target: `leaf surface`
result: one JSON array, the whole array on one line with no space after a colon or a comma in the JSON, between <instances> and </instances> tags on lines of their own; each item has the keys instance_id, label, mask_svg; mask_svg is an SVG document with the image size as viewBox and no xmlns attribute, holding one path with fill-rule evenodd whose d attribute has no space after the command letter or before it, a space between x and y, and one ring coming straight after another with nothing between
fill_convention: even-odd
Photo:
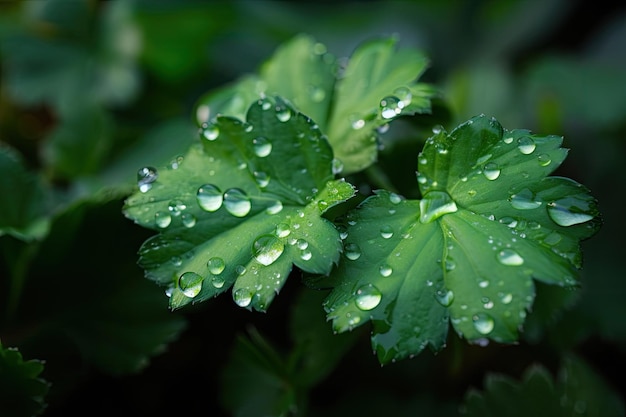
<instances>
[{"instance_id":1,"label":"leaf surface","mask_svg":"<svg viewBox=\"0 0 626 417\"><path fill-rule=\"evenodd\" d=\"M354 188L343 180L334 180L331 167L333 154L318 126L281 99L259 99L249 108L246 123L232 117L218 117L214 123L205 125L201 133L203 143L192 147L175 169L154 170L148 167L140 171L139 191L127 200L125 210L128 216L144 227L160 230L159 234L146 241L140 250L140 263L149 278L169 287L170 306L174 308L216 296L232 287L233 297L238 306L264 311L281 288L294 265L306 272L327 275L338 259L341 247L339 231L321 215L329 208L352 197Z\"/></svg>"},{"instance_id":2,"label":"leaf surface","mask_svg":"<svg viewBox=\"0 0 626 417\"><path fill-rule=\"evenodd\" d=\"M344 260L329 279L320 279L317 285L335 286L324 304L336 331L342 332L371 320L373 325L372 343L382 363L416 354L428 345L435 351L445 346L449 322L459 335L477 343L490 339L500 342L514 342L536 295L532 279L563 286L574 286L581 263L579 241L598 231L600 220L595 201L586 188L570 179L548 176L566 157L560 137L535 135L525 130L505 131L495 119L477 116L448 133L443 130L428 139L418 159L418 182L423 198L419 200L407 200L386 191L378 191L346 216L347 237L344 243Z\"/></svg>"}]
</instances>

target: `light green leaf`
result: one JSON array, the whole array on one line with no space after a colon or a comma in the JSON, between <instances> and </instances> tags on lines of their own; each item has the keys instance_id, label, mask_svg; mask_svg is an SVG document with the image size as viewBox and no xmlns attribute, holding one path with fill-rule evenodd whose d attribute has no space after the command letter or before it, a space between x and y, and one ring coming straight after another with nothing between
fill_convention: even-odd
<instances>
[{"instance_id":1,"label":"light green leaf","mask_svg":"<svg viewBox=\"0 0 626 417\"><path fill-rule=\"evenodd\" d=\"M352 197L355 189L343 180L334 180L331 166L333 157L330 147L318 127L308 118L280 99L259 99L249 108L246 123L230 117L219 117L201 130L202 143L191 147L175 169L155 169L148 167L140 170L139 191L126 201L125 214L141 225L162 232L145 242L140 251L140 263L148 277L169 288L171 308L178 308L188 303L201 301L224 292L232 286L233 297L238 306L265 311L295 265L307 273L328 274L338 259L341 247L339 231L321 215L328 209Z\"/></svg>"},{"instance_id":2,"label":"light green leaf","mask_svg":"<svg viewBox=\"0 0 626 417\"><path fill-rule=\"evenodd\" d=\"M346 331L371 319L374 330L372 342L382 363L419 353L427 344L435 351L445 345L449 320L457 333L469 340L481 343L487 338L500 342L514 342L533 301L535 291L532 279L563 286L576 285L576 273L581 264L579 241L598 231L600 221L595 201L583 186L567 178L547 177L565 158L566 152L560 148L561 138L554 136L538 136L524 130L505 131L495 120L479 115L449 133L442 131L428 139L418 159L418 181L423 198L419 201L407 200L386 191L379 191L347 215L344 255L346 259L328 280L320 280L318 286L328 282L335 287L324 304L336 331Z\"/></svg>"},{"instance_id":3,"label":"light green leaf","mask_svg":"<svg viewBox=\"0 0 626 417\"><path fill-rule=\"evenodd\" d=\"M562 417L578 415L604 417L624 415L624 404L615 391L594 371L580 359L568 356L564 361L556 381L545 367L536 365L528 368L522 377L522 381L518 382L505 375L493 374L487 376L483 393L473 389L468 392L461 410L461 415L486 417L495 416L505 416L518 417L531 416Z\"/></svg>"},{"instance_id":4,"label":"light green leaf","mask_svg":"<svg viewBox=\"0 0 626 417\"><path fill-rule=\"evenodd\" d=\"M38 360L32 360L24 361L20 352L14 348L4 348L0 342L0 415L20 417L27 417L40 415L46 407L44 398L47 394L50 386L47 382L39 377L44 368L43 363Z\"/></svg>"},{"instance_id":5,"label":"light green leaf","mask_svg":"<svg viewBox=\"0 0 626 417\"><path fill-rule=\"evenodd\" d=\"M344 68L340 70L337 60L327 52L326 47L308 36L300 35L280 47L272 58L263 64L257 76L247 76L231 86L209 93L199 101L195 116L199 124L206 122L219 113L239 117L245 109L241 103L246 103L265 94L282 96L294 104L298 110L315 120L322 131L326 134L338 161L337 170L347 174L362 170L377 160L377 130L398 116L430 112L430 99L435 93L431 86L415 82L428 65L427 59L418 51L396 48L397 39L391 38L374 40L363 44L356 49Z\"/></svg>"}]
</instances>

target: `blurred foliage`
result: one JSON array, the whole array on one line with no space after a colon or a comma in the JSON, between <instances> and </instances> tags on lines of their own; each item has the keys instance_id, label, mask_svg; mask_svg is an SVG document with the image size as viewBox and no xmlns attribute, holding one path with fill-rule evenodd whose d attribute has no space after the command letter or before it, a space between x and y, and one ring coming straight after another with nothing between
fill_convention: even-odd
<instances>
[{"instance_id":1,"label":"blurred foliage","mask_svg":"<svg viewBox=\"0 0 626 417\"><path fill-rule=\"evenodd\" d=\"M238 408L244 398L260 398L291 415L344 415L348 413L446 416L455 415L470 386L480 387L486 375L496 372L521 382L526 368L535 363L555 371L566 353L575 352L582 364L578 377L623 400L622 375L616 366L626 355L625 288L620 252L626 228L622 208L626 123L626 8L620 3L568 1L362 1L327 3L252 1L247 2L47 0L0 3L0 196L0 336L3 347L16 347L27 361L2 347L2 361L20 372L32 393L29 408L13 416L35 415L46 391L39 377L50 383L44 416L64 416L88 411L90 415L200 413L215 415L251 415ZM384 35L398 35L399 44L421 49L432 63L422 79L444 90L441 99L433 103L433 114L401 118L382 136L378 164L349 180L365 193L372 184L417 197L414 166L421 143L415 144L416 131L426 138L435 124L450 128L480 113L496 117L503 125L525 127L539 134L562 134L570 156L556 173L586 184L599 201L605 224L595 238L583 243L583 284L577 292L541 287L518 345L469 346L450 334L447 348L435 357L427 352L409 361L380 368L367 346L369 335L358 332L325 338L319 318L301 316L314 311L296 296L305 289L293 279L266 314L251 314L219 300L171 313L161 291L145 279L136 264L136 250L149 234L121 216L122 200L135 188L137 168L167 164L187 149L196 131L194 108L203 95L252 72L283 43L301 33L309 34L340 56L349 56L361 42ZM0 387L13 386L14 376L0 366ZM615 404L613 415L623 415L623 408ZM279 359L264 367L268 357ZM251 322L256 330L245 335Z\"/></svg>"}]
</instances>

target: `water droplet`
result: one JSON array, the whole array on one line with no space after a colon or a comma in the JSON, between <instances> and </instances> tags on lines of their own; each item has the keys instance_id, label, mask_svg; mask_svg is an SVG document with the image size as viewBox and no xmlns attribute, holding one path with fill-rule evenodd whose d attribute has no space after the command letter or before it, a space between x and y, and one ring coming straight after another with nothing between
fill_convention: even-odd
<instances>
[{"instance_id":1,"label":"water droplet","mask_svg":"<svg viewBox=\"0 0 626 417\"><path fill-rule=\"evenodd\" d=\"M389 199L392 204L398 204L402 201L402 197L399 195L395 193L390 193L389 195Z\"/></svg>"},{"instance_id":2,"label":"water droplet","mask_svg":"<svg viewBox=\"0 0 626 417\"><path fill-rule=\"evenodd\" d=\"M412 94L411 90L407 87L402 86L394 90L394 95L400 100L399 105L403 108L404 108L410 105L412 100Z\"/></svg>"},{"instance_id":3,"label":"water droplet","mask_svg":"<svg viewBox=\"0 0 626 417\"><path fill-rule=\"evenodd\" d=\"M278 237L282 238L287 237L291 233L289 225L286 223L280 223L276 226L275 235Z\"/></svg>"},{"instance_id":4,"label":"water droplet","mask_svg":"<svg viewBox=\"0 0 626 417\"><path fill-rule=\"evenodd\" d=\"M400 114L403 106L399 105L400 101L397 97L391 96L387 96L380 101L380 106L381 116L385 119L390 119Z\"/></svg>"},{"instance_id":5,"label":"water droplet","mask_svg":"<svg viewBox=\"0 0 626 417\"><path fill-rule=\"evenodd\" d=\"M305 249L300 251L300 258L303 260L310 260L312 257L312 253L309 249Z\"/></svg>"},{"instance_id":6,"label":"water droplet","mask_svg":"<svg viewBox=\"0 0 626 417\"><path fill-rule=\"evenodd\" d=\"M525 210L536 209L542 205L542 201L535 199L535 195L530 189L524 189L519 192L510 196L509 200L514 208L521 210Z\"/></svg>"},{"instance_id":7,"label":"water droplet","mask_svg":"<svg viewBox=\"0 0 626 417\"><path fill-rule=\"evenodd\" d=\"M506 216L499 219L499 222L505 225L510 228L514 228L517 226L518 222L517 220L511 217Z\"/></svg>"},{"instance_id":8,"label":"water droplet","mask_svg":"<svg viewBox=\"0 0 626 417\"><path fill-rule=\"evenodd\" d=\"M440 289L435 292L435 297L436 299L442 306L447 307L451 305L453 303L454 299L454 295L453 291L444 289Z\"/></svg>"},{"instance_id":9,"label":"water droplet","mask_svg":"<svg viewBox=\"0 0 626 417\"><path fill-rule=\"evenodd\" d=\"M521 153L527 155L533 153L536 147L535 143L533 139L527 136L526 136L519 138L517 142L518 144L518 148Z\"/></svg>"},{"instance_id":10,"label":"water droplet","mask_svg":"<svg viewBox=\"0 0 626 417\"><path fill-rule=\"evenodd\" d=\"M282 254L284 250L284 243L274 235L267 234L259 236L253 243L252 254L256 260L263 265L268 266L275 262Z\"/></svg>"},{"instance_id":11,"label":"water droplet","mask_svg":"<svg viewBox=\"0 0 626 417\"><path fill-rule=\"evenodd\" d=\"M449 272L455 269L456 268L456 264L454 260L452 258L448 257L447 257L444 263L445 270L448 272Z\"/></svg>"},{"instance_id":12,"label":"water droplet","mask_svg":"<svg viewBox=\"0 0 626 417\"><path fill-rule=\"evenodd\" d=\"M270 154L272 149L272 145L270 141L266 138L262 136L253 139L253 143L254 153L259 157L266 157Z\"/></svg>"},{"instance_id":13,"label":"water droplet","mask_svg":"<svg viewBox=\"0 0 626 417\"><path fill-rule=\"evenodd\" d=\"M290 109L286 107L282 108L277 108L276 116L279 121L283 122L287 122L291 118L292 114Z\"/></svg>"},{"instance_id":14,"label":"water droplet","mask_svg":"<svg viewBox=\"0 0 626 417\"><path fill-rule=\"evenodd\" d=\"M352 129L357 130L362 129L365 125L365 120L357 117L354 117L354 118L351 123L351 125Z\"/></svg>"},{"instance_id":15,"label":"water droplet","mask_svg":"<svg viewBox=\"0 0 626 417\"><path fill-rule=\"evenodd\" d=\"M382 293L374 285L368 284L361 287L356 291L356 295L355 302L357 306L360 310L367 311L371 310L378 306L382 298Z\"/></svg>"},{"instance_id":16,"label":"water droplet","mask_svg":"<svg viewBox=\"0 0 626 417\"><path fill-rule=\"evenodd\" d=\"M200 293L202 286L203 277L193 272L184 272L180 277L178 283L179 286L185 296L192 298L196 296Z\"/></svg>"},{"instance_id":17,"label":"water droplet","mask_svg":"<svg viewBox=\"0 0 626 417\"><path fill-rule=\"evenodd\" d=\"M247 271L246 267L242 265L237 265L235 268L235 272L239 275L241 276L245 274Z\"/></svg>"},{"instance_id":18,"label":"water droplet","mask_svg":"<svg viewBox=\"0 0 626 417\"><path fill-rule=\"evenodd\" d=\"M510 293L504 293L500 294L500 301L504 304L510 304L513 298L513 295Z\"/></svg>"},{"instance_id":19,"label":"water droplet","mask_svg":"<svg viewBox=\"0 0 626 417\"><path fill-rule=\"evenodd\" d=\"M345 256L350 260L355 260L359 259L361 255L361 251L359 246L354 243L350 243L345 246Z\"/></svg>"},{"instance_id":20,"label":"water droplet","mask_svg":"<svg viewBox=\"0 0 626 417\"><path fill-rule=\"evenodd\" d=\"M312 100L317 103L322 102L325 98L326 93L325 92L322 88L315 86L310 86L309 91L310 89L310 95Z\"/></svg>"},{"instance_id":21,"label":"water droplet","mask_svg":"<svg viewBox=\"0 0 626 417\"><path fill-rule=\"evenodd\" d=\"M440 134L443 130L443 126L442 126L438 124L432 127L432 133L436 135Z\"/></svg>"},{"instance_id":22,"label":"water droplet","mask_svg":"<svg viewBox=\"0 0 626 417\"><path fill-rule=\"evenodd\" d=\"M380 230L381 235L384 239L388 239L392 237L394 233L392 227L388 225L384 225L386 226L382 226Z\"/></svg>"},{"instance_id":23,"label":"water droplet","mask_svg":"<svg viewBox=\"0 0 626 417\"><path fill-rule=\"evenodd\" d=\"M537 158L539 165L544 167L549 165L551 163L551 159L549 155L547 154L542 154L537 157Z\"/></svg>"},{"instance_id":24,"label":"water droplet","mask_svg":"<svg viewBox=\"0 0 626 417\"><path fill-rule=\"evenodd\" d=\"M271 215L277 214L281 212L283 208L283 205L281 201L277 200L272 205L267 207L265 212Z\"/></svg>"},{"instance_id":25,"label":"water droplet","mask_svg":"<svg viewBox=\"0 0 626 417\"><path fill-rule=\"evenodd\" d=\"M544 243L551 246L558 244L562 239L562 237L558 232L552 231L551 233L546 236L543 240L543 244Z\"/></svg>"},{"instance_id":26,"label":"water droplet","mask_svg":"<svg viewBox=\"0 0 626 417\"><path fill-rule=\"evenodd\" d=\"M182 223L185 227L190 228L194 227L196 223L196 219L194 215L190 213L184 213L181 218L182 222Z\"/></svg>"},{"instance_id":27,"label":"water droplet","mask_svg":"<svg viewBox=\"0 0 626 417\"><path fill-rule=\"evenodd\" d=\"M171 169L175 170L179 168L182 163L184 159L183 156L178 156L172 160L169 165Z\"/></svg>"},{"instance_id":28,"label":"water droplet","mask_svg":"<svg viewBox=\"0 0 626 417\"><path fill-rule=\"evenodd\" d=\"M478 284L480 288L487 288L489 285L489 281L487 280L481 280Z\"/></svg>"},{"instance_id":29,"label":"water droplet","mask_svg":"<svg viewBox=\"0 0 626 417\"><path fill-rule=\"evenodd\" d=\"M196 196L199 206L204 210L209 212L213 212L219 209L222 205L223 199L223 195L221 191L217 186L210 184L205 184L200 187L197 192Z\"/></svg>"},{"instance_id":30,"label":"water droplet","mask_svg":"<svg viewBox=\"0 0 626 417\"><path fill-rule=\"evenodd\" d=\"M393 271L392 267L386 264L384 264L380 266L379 271L380 275L384 277L389 277L393 272Z\"/></svg>"},{"instance_id":31,"label":"water droplet","mask_svg":"<svg viewBox=\"0 0 626 417\"><path fill-rule=\"evenodd\" d=\"M255 171L253 175L254 175L257 185L261 188L266 188L269 183L270 179L269 175L264 172Z\"/></svg>"},{"instance_id":32,"label":"water droplet","mask_svg":"<svg viewBox=\"0 0 626 417\"><path fill-rule=\"evenodd\" d=\"M494 180L498 178L500 174L501 171L497 164L493 162L489 162L491 163L486 164L483 169L483 175L489 180Z\"/></svg>"},{"instance_id":33,"label":"water droplet","mask_svg":"<svg viewBox=\"0 0 626 417\"><path fill-rule=\"evenodd\" d=\"M458 209L455 203L447 193L442 191L429 191L420 202L420 222L424 223L428 223L446 214L456 212Z\"/></svg>"},{"instance_id":34,"label":"water droplet","mask_svg":"<svg viewBox=\"0 0 626 417\"><path fill-rule=\"evenodd\" d=\"M589 202L572 197L565 197L563 198L552 202L547 205L548 216L558 225L566 227L587 222L593 219L592 211Z\"/></svg>"},{"instance_id":35,"label":"water droplet","mask_svg":"<svg viewBox=\"0 0 626 417\"><path fill-rule=\"evenodd\" d=\"M240 288L235 291L233 295L233 298L236 304L241 307L247 307L251 304L253 293L249 290L244 288Z\"/></svg>"},{"instance_id":36,"label":"water droplet","mask_svg":"<svg viewBox=\"0 0 626 417\"><path fill-rule=\"evenodd\" d=\"M213 288L219 289L223 287L225 283L225 280L221 277L217 276L213 276L211 280L211 284L215 287Z\"/></svg>"},{"instance_id":37,"label":"water droplet","mask_svg":"<svg viewBox=\"0 0 626 417\"><path fill-rule=\"evenodd\" d=\"M140 192L144 193L148 191L152 188L153 183L155 182L158 177L158 173L156 169L152 167L144 167L139 169L137 173L137 182Z\"/></svg>"},{"instance_id":38,"label":"water droplet","mask_svg":"<svg viewBox=\"0 0 626 417\"><path fill-rule=\"evenodd\" d=\"M509 144L513 142L513 138L511 137L507 137L503 139L503 142L507 144Z\"/></svg>"},{"instance_id":39,"label":"water droplet","mask_svg":"<svg viewBox=\"0 0 626 417\"><path fill-rule=\"evenodd\" d=\"M483 301L483 308L488 310L493 308L494 305L492 301L487 298L484 298Z\"/></svg>"},{"instance_id":40,"label":"water droplet","mask_svg":"<svg viewBox=\"0 0 626 417\"><path fill-rule=\"evenodd\" d=\"M214 124L207 124L202 131L202 136L206 139L210 141L213 141L217 139L219 135L219 128Z\"/></svg>"},{"instance_id":41,"label":"water droplet","mask_svg":"<svg viewBox=\"0 0 626 417\"><path fill-rule=\"evenodd\" d=\"M225 263L223 259L219 257L211 257L207 263L207 267L208 267L210 273L214 275L219 275L224 271L225 267Z\"/></svg>"},{"instance_id":42,"label":"water droplet","mask_svg":"<svg viewBox=\"0 0 626 417\"><path fill-rule=\"evenodd\" d=\"M333 175L336 175L342 172L344 168L343 162L339 159L337 158L333 158L331 165Z\"/></svg>"},{"instance_id":43,"label":"water droplet","mask_svg":"<svg viewBox=\"0 0 626 417\"><path fill-rule=\"evenodd\" d=\"M482 313L478 313L472 317L474 328L481 334L486 335L492 332L494 328L495 324L494 320L488 314Z\"/></svg>"},{"instance_id":44,"label":"water droplet","mask_svg":"<svg viewBox=\"0 0 626 417\"><path fill-rule=\"evenodd\" d=\"M173 256L170 260L173 265L177 267L182 265L182 259L178 256Z\"/></svg>"},{"instance_id":45,"label":"water droplet","mask_svg":"<svg viewBox=\"0 0 626 417\"><path fill-rule=\"evenodd\" d=\"M347 313L346 314L346 318L348 318L348 323L350 327L357 325L361 320L360 316L356 315L351 315L353 314L349 312Z\"/></svg>"},{"instance_id":46,"label":"water droplet","mask_svg":"<svg viewBox=\"0 0 626 417\"><path fill-rule=\"evenodd\" d=\"M303 250L308 248L309 244L306 240L302 239L297 239L296 241L296 245L299 249Z\"/></svg>"},{"instance_id":47,"label":"water droplet","mask_svg":"<svg viewBox=\"0 0 626 417\"><path fill-rule=\"evenodd\" d=\"M508 266L518 266L523 264L524 260L517 252L512 249L505 249L497 253L497 260L502 264Z\"/></svg>"},{"instance_id":48,"label":"water droplet","mask_svg":"<svg viewBox=\"0 0 626 417\"><path fill-rule=\"evenodd\" d=\"M246 193L242 190L238 188L231 188L226 191L223 195L223 203L227 211L232 215L238 217L244 217L250 212L251 208L251 203L249 198Z\"/></svg>"},{"instance_id":49,"label":"water droplet","mask_svg":"<svg viewBox=\"0 0 626 417\"><path fill-rule=\"evenodd\" d=\"M186 208L186 204L179 200L174 200L169 203L168 208L169 211L172 216L176 217L180 215Z\"/></svg>"},{"instance_id":50,"label":"water droplet","mask_svg":"<svg viewBox=\"0 0 626 417\"><path fill-rule=\"evenodd\" d=\"M169 213L163 212L156 212L155 215L155 222L156 226L160 228L164 228L168 227L171 223L171 217Z\"/></svg>"}]
</instances>

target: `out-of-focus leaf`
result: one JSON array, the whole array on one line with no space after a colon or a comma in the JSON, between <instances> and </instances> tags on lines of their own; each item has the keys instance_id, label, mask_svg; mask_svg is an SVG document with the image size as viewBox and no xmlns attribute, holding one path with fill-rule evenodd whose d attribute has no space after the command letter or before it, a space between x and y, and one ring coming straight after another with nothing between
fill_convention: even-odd
<instances>
[{"instance_id":1,"label":"out-of-focus leaf","mask_svg":"<svg viewBox=\"0 0 626 417\"><path fill-rule=\"evenodd\" d=\"M15 417L28 417L40 415L46 407L45 397L48 392L50 384L39 377L44 368L43 362L36 360L24 361L21 354L16 348L4 348L0 342L0 415Z\"/></svg>"},{"instance_id":2,"label":"out-of-focus leaf","mask_svg":"<svg viewBox=\"0 0 626 417\"><path fill-rule=\"evenodd\" d=\"M48 232L50 223L48 190L36 175L28 171L18 153L7 146L0 145L0 194L3 202L0 206L0 236L8 234L25 241L43 238Z\"/></svg>"}]
</instances>

